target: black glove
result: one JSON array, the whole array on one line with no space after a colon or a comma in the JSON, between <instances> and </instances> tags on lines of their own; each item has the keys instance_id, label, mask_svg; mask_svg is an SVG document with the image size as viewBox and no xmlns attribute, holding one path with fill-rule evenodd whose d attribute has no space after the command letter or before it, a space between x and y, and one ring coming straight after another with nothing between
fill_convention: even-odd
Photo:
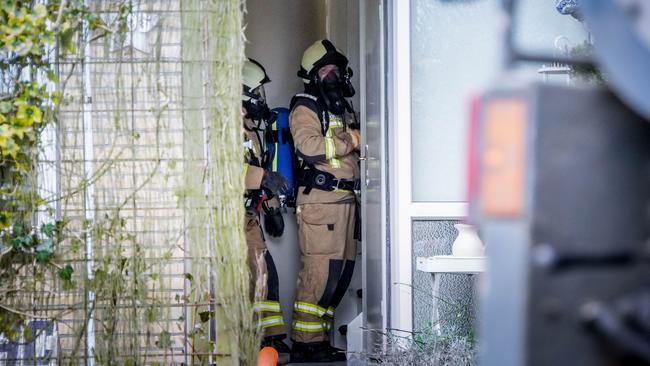
<instances>
[{"instance_id":1,"label":"black glove","mask_svg":"<svg viewBox=\"0 0 650 366\"><path fill-rule=\"evenodd\" d=\"M265 204L264 212L265 210L264 223L265 230L271 237L278 237L282 236L284 229L284 222L282 214L280 208L268 208Z\"/></svg>"},{"instance_id":2,"label":"black glove","mask_svg":"<svg viewBox=\"0 0 650 366\"><path fill-rule=\"evenodd\" d=\"M288 183L286 179L281 175L271 171L265 171L261 184L262 188L268 190L272 195L277 196L285 192L288 188Z\"/></svg>"}]
</instances>

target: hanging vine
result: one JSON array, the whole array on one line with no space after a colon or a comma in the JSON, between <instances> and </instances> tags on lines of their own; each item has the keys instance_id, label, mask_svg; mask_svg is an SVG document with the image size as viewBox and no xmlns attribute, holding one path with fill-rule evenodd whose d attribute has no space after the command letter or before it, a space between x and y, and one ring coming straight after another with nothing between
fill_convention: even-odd
<instances>
[{"instance_id":1,"label":"hanging vine","mask_svg":"<svg viewBox=\"0 0 650 366\"><path fill-rule=\"evenodd\" d=\"M257 348L252 308L247 289L246 245L243 237L241 197L243 193L240 136L240 73L243 50L241 0L216 1L188 0L167 2L119 0L103 1L61 0L0 0L0 337L28 342L34 339L28 321L32 319L56 320L60 346L65 349L59 363L73 365L90 358L100 365L176 364L179 359L192 364L253 364ZM43 193L45 139L56 128L58 155L49 160L58 177L55 192Z\"/></svg>"},{"instance_id":2,"label":"hanging vine","mask_svg":"<svg viewBox=\"0 0 650 366\"><path fill-rule=\"evenodd\" d=\"M83 23L98 38L122 30L124 15L111 25L106 24L80 1L52 0L45 2L18 0L0 0L0 335L14 341L22 334L27 340L29 329L22 326L32 315L14 306L23 292L41 287L54 276L59 278L64 288L75 286L72 281L73 267L69 264L60 264L57 250L65 239L78 240L66 233L64 220L37 223L36 216L38 212L47 212L52 218L52 212L45 199L39 195L36 174L41 136L46 126L56 123L56 118L63 94L57 71L57 62L59 57L75 53ZM126 14L129 8L122 4L122 14Z\"/></svg>"}]
</instances>

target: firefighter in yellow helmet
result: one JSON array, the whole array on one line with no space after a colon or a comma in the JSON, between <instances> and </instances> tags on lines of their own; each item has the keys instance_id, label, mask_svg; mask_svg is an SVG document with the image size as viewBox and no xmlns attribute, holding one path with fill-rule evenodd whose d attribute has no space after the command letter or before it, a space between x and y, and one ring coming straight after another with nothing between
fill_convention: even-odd
<instances>
[{"instance_id":1,"label":"firefighter in yellow helmet","mask_svg":"<svg viewBox=\"0 0 650 366\"><path fill-rule=\"evenodd\" d=\"M347 359L342 351L331 346L329 342L329 332L333 324L334 312L348 288L354 268L358 235L358 214L355 191L359 191L359 153L360 135L357 122L351 123L354 112L346 99L355 95L350 80L352 73L347 59L328 39L316 42L304 51L299 75L305 83L305 91L295 96L291 101L290 127L297 155L302 161L296 174L298 178L297 215L302 266L298 279L298 286L293 315L291 362L316 362L341 361Z\"/></svg>"},{"instance_id":2,"label":"firefighter in yellow helmet","mask_svg":"<svg viewBox=\"0 0 650 366\"><path fill-rule=\"evenodd\" d=\"M242 73L243 83L242 106L245 155L245 183L246 187L245 202L246 210L245 231L248 248L248 264L251 275L251 298L255 300L256 315L263 334L262 346L272 346L280 353L288 353L289 349L283 340L287 336L280 307L278 274L272 257L266 246L264 236L259 219L261 210L265 211L265 229L271 236L281 236L284 229L284 222L275 197L287 190L287 182L283 177L267 169L271 156L266 152L265 131L275 120L275 115L268 107L265 100L264 84L271 82L263 67L256 61L249 59L244 62Z\"/></svg>"}]
</instances>

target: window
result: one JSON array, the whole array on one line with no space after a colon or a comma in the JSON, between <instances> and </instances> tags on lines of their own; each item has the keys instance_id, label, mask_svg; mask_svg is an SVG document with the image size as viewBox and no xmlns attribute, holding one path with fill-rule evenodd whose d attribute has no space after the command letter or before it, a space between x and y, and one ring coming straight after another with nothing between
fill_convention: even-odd
<instances>
[{"instance_id":1,"label":"window","mask_svg":"<svg viewBox=\"0 0 650 366\"><path fill-rule=\"evenodd\" d=\"M497 76L499 69L500 38L498 33L499 2L495 0L483 0L467 2L451 2L424 0L412 0L411 5L411 60L412 200L418 202L461 202L466 200L466 160L469 101L472 95L487 87Z\"/></svg>"}]
</instances>

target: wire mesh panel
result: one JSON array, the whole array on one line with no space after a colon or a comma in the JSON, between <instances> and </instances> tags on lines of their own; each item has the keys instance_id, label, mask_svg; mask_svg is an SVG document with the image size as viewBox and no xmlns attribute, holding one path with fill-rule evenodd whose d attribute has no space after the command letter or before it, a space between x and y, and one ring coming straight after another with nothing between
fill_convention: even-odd
<instances>
[{"instance_id":1,"label":"wire mesh panel","mask_svg":"<svg viewBox=\"0 0 650 366\"><path fill-rule=\"evenodd\" d=\"M72 269L69 281L54 276L38 288L25 289L22 298L17 296L15 306L56 331L48 334L55 340L57 364L143 365L148 364L252 364L256 348L243 233L243 173L240 134L240 67L242 58L241 7L240 0L144 0L140 1L91 1L88 6L100 16L99 24L117 30L99 38L87 25L81 35L77 51L58 58L59 86L65 95L49 142L43 140L39 163L38 185L47 204L40 217L54 217L65 225L65 239L59 249L60 263ZM14 360L8 364L30 364L28 360Z\"/></svg>"}]
</instances>

